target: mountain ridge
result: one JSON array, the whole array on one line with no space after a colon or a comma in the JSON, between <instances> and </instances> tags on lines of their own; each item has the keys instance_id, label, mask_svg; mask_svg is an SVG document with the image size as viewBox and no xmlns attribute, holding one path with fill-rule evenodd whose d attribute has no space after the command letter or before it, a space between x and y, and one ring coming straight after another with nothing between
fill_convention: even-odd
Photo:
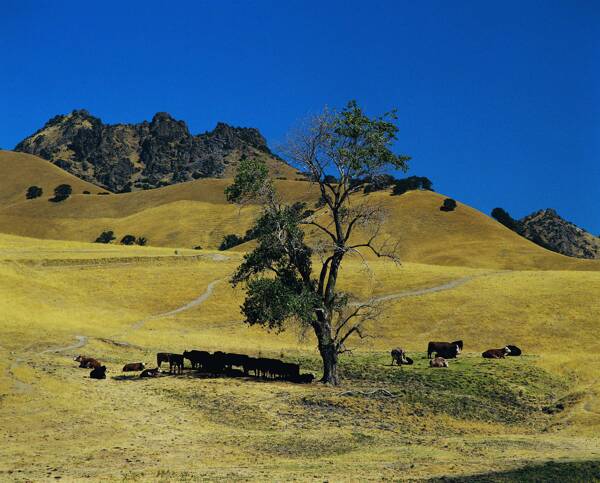
<instances>
[{"instance_id":1,"label":"mountain ridge","mask_svg":"<svg viewBox=\"0 0 600 483\"><path fill-rule=\"evenodd\" d=\"M151 120L135 124L104 124L101 119L90 114L87 110L79 109L65 115L57 115L46 122L43 127L17 144L14 150L36 155L53 163L71 174L115 192L123 192L154 188L201 178L223 176L230 164L235 163L240 156L262 156L268 158L271 166L289 176L294 174L293 169L272 153L260 131L256 128L236 127L220 122L210 131L195 135L191 134L185 121L175 119L167 112L157 112Z\"/></svg>"}]
</instances>

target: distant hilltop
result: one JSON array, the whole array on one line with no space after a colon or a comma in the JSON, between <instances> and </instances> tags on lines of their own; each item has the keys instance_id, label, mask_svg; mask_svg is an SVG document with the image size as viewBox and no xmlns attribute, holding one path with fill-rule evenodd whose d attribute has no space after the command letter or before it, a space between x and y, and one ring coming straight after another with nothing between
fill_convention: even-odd
<instances>
[{"instance_id":1,"label":"distant hilltop","mask_svg":"<svg viewBox=\"0 0 600 483\"><path fill-rule=\"evenodd\" d=\"M242 154L259 154L267 157L271 167L279 168L288 174L294 170L272 154L265 139L256 128L235 127L219 122L213 130L199 135L192 135L184 121L174 119L170 114L163 112L156 113L150 122L144 121L138 124L105 124L85 110L75 110L69 114L56 116L48 121L41 129L18 144L15 150L40 156L78 177L116 192L155 188L200 178L223 176L228 165L237 161Z\"/></svg>"},{"instance_id":2,"label":"distant hilltop","mask_svg":"<svg viewBox=\"0 0 600 483\"><path fill-rule=\"evenodd\" d=\"M543 209L526 216L519 220L514 220L503 208L497 208L492 211L492 216L507 227L526 238L547 249L572 257L592 259L600 259L600 239L572 223L564 219L552 208Z\"/></svg>"}]
</instances>

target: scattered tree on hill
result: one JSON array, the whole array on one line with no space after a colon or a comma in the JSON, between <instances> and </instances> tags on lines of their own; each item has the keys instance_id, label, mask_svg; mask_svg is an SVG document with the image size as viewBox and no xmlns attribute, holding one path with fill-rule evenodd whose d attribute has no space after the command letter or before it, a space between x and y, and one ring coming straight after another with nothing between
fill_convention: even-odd
<instances>
[{"instance_id":1,"label":"scattered tree on hill","mask_svg":"<svg viewBox=\"0 0 600 483\"><path fill-rule=\"evenodd\" d=\"M107 244L112 242L112 241L116 239L112 230L102 232L95 241L95 243L103 243Z\"/></svg>"},{"instance_id":2,"label":"scattered tree on hill","mask_svg":"<svg viewBox=\"0 0 600 483\"><path fill-rule=\"evenodd\" d=\"M140 246L146 246L148 242L147 238L142 236L137 238L135 243Z\"/></svg>"},{"instance_id":3,"label":"scattered tree on hill","mask_svg":"<svg viewBox=\"0 0 600 483\"><path fill-rule=\"evenodd\" d=\"M42 196L43 191L41 187L35 186L30 186L27 190L26 195L26 199L34 199Z\"/></svg>"},{"instance_id":4,"label":"scattered tree on hill","mask_svg":"<svg viewBox=\"0 0 600 483\"><path fill-rule=\"evenodd\" d=\"M291 161L310 173L312 182L317 184L325 203L325 209L307 213L302 202L289 206L279 200L264 164L255 159L240 163L234 182L226 191L228 200L239 204L256 199L262 202L263 210L253 229L258 242L256 249L246 255L231 279L232 285L244 284L247 292L241 310L247 324L256 324L278 331L283 330L285 321L295 321L314 331L323 364L323 382L336 385L339 381L337 366L339 355L347 351L347 341L351 336L365 337L364 322L375 319L379 307L370 303L349 304L349 296L337 289L337 281L345 256L358 253L360 249L369 250L378 257L396 258L394 247L379 239L379 232L385 218L382 207L359 199L350 199L351 195L363 189L368 179L387 168L406 169L409 157L395 154L389 149L397 134L395 111L376 118L366 116L356 102L352 100L342 112L325 112L312 120L290 138L286 152ZM301 224L312 225L322 233L325 240L308 247ZM367 237L360 241L352 241L351 236L359 226ZM334 185L325 177L328 170L340 175ZM313 271L313 255L321 258L320 266Z\"/></svg>"},{"instance_id":5,"label":"scattered tree on hill","mask_svg":"<svg viewBox=\"0 0 600 483\"><path fill-rule=\"evenodd\" d=\"M494 218L499 222L508 228L517 233L521 234L523 230L522 224L518 221L512 218L508 212L502 208L498 207L492 210L491 215Z\"/></svg>"},{"instance_id":6,"label":"scattered tree on hill","mask_svg":"<svg viewBox=\"0 0 600 483\"><path fill-rule=\"evenodd\" d=\"M430 179L426 177L411 176L406 178L395 180L394 184L394 188L392 192L393 195L399 195L403 194L408 191L413 190L426 190L433 191L433 185Z\"/></svg>"},{"instance_id":7,"label":"scattered tree on hill","mask_svg":"<svg viewBox=\"0 0 600 483\"><path fill-rule=\"evenodd\" d=\"M131 245L135 244L136 240L136 237L132 235L128 234L121 239L120 243L123 245Z\"/></svg>"},{"instance_id":8,"label":"scattered tree on hill","mask_svg":"<svg viewBox=\"0 0 600 483\"><path fill-rule=\"evenodd\" d=\"M235 234L229 234L224 236L222 241L218 249L222 251L226 250L244 243L244 238Z\"/></svg>"},{"instance_id":9,"label":"scattered tree on hill","mask_svg":"<svg viewBox=\"0 0 600 483\"><path fill-rule=\"evenodd\" d=\"M54 197L48 200L54 202L60 202L66 200L72 193L72 187L67 184L62 184L57 186L54 190Z\"/></svg>"},{"instance_id":10,"label":"scattered tree on hill","mask_svg":"<svg viewBox=\"0 0 600 483\"><path fill-rule=\"evenodd\" d=\"M457 204L455 200L450 198L446 198L443 202L442 206L440 208L441 211L445 211L448 212L452 211L456 208Z\"/></svg>"},{"instance_id":11,"label":"scattered tree on hill","mask_svg":"<svg viewBox=\"0 0 600 483\"><path fill-rule=\"evenodd\" d=\"M83 194L88 195L92 193L89 191L85 190L84 189Z\"/></svg>"}]
</instances>

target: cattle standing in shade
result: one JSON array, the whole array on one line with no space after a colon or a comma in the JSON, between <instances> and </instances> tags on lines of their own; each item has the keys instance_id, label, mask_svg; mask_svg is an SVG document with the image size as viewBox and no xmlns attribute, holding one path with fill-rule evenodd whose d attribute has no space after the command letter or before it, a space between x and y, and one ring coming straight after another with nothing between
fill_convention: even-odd
<instances>
[{"instance_id":1,"label":"cattle standing in shade","mask_svg":"<svg viewBox=\"0 0 600 483\"><path fill-rule=\"evenodd\" d=\"M442 357L448 359L456 358L461 352L463 348L463 343L462 339L457 341L449 342L429 342L427 351L428 353L428 358L431 359L434 352L436 356Z\"/></svg>"},{"instance_id":2,"label":"cattle standing in shade","mask_svg":"<svg viewBox=\"0 0 600 483\"><path fill-rule=\"evenodd\" d=\"M442 357L434 357L436 358L430 360L430 367L437 368L448 367L448 362Z\"/></svg>"},{"instance_id":3,"label":"cattle standing in shade","mask_svg":"<svg viewBox=\"0 0 600 483\"><path fill-rule=\"evenodd\" d=\"M506 348L507 346L510 350L510 353L506 355L511 356L520 356L522 353L521 349L516 346L512 345L507 345Z\"/></svg>"},{"instance_id":4,"label":"cattle standing in shade","mask_svg":"<svg viewBox=\"0 0 600 483\"><path fill-rule=\"evenodd\" d=\"M129 363L124 365L122 371L123 372L128 372L141 371L145 369L145 364L141 362L137 362L139 363Z\"/></svg>"},{"instance_id":5,"label":"cattle standing in shade","mask_svg":"<svg viewBox=\"0 0 600 483\"><path fill-rule=\"evenodd\" d=\"M164 362L169 363L169 353L157 353L157 365L160 369L162 362Z\"/></svg>"},{"instance_id":6,"label":"cattle standing in shade","mask_svg":"<svg viewBox=\"0 0 600 483\"><path fill-rule=\"evenodd\" d=\"M101 366L93 369L90 373L90 378L99 379L105 379L106 377L106 366Z\"/></svg>"},{"instance_id":7,"label":"cattle standing in shade","mask_svg":"<svg viewBox=\"0 0 600 483\"><path fill-rule=\"evenodd\" d=\"M182 354L168 354L169 370L170 373L173 373L173 368L175 368L175 372L179 374L183 373L184 362L184 358Z\"/></svg>"},{"instance_id":8,"label":"cattle standing in shade","mask_svg":"<svg viewBox=\"0 0 600 483\"><path fill-rule=\"evenodd\" d=\"M505 358L505 356L511 353L511 349L507 347L503 347L505 348L497 349L489 349L482 353L482 357L484 358L493 359L500 359Z\"/></svg>"}]
</instances>

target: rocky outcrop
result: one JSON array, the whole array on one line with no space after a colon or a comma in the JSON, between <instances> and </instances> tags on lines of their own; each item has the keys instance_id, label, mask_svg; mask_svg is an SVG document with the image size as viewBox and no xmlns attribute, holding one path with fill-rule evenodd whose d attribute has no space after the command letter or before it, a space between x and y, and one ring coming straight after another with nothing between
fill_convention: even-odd
<instances>
[{"instance_id":1,"label":"rocky outcrop","mask_svg":"<svg viewBox=\"0 0 600 483\"><path fill-rule=\"evenodd\" d=\"M544 209L531 214L519 220L518 224L521 235L548 249L568 256L591 259L600 258L600 238L594 236L584 230L560 217L554 209Z\"/></svg>"},{"instance_id":2,"label":"rocky outcrop","mask_svg":"<svg viewBox=\"0 0 600 483\"><path fill-rule=\"evenodd\" d=\"M52 162L63 169L81 178L116 192L153 188L205 177L218 177L222 175L229 160L235 153L242 154L263 153L279 164L284 163L272 156L265 139L257 129L233 127L221 122L211 131L193 136L184 121L176 120L167 113L157 113L150 122L145 121L138 124L105 124L85 110L76 110L69 114L57 116L48 121L44 127L18 144L14 150L37 155Z\"/></svg>"}]
</instances>

